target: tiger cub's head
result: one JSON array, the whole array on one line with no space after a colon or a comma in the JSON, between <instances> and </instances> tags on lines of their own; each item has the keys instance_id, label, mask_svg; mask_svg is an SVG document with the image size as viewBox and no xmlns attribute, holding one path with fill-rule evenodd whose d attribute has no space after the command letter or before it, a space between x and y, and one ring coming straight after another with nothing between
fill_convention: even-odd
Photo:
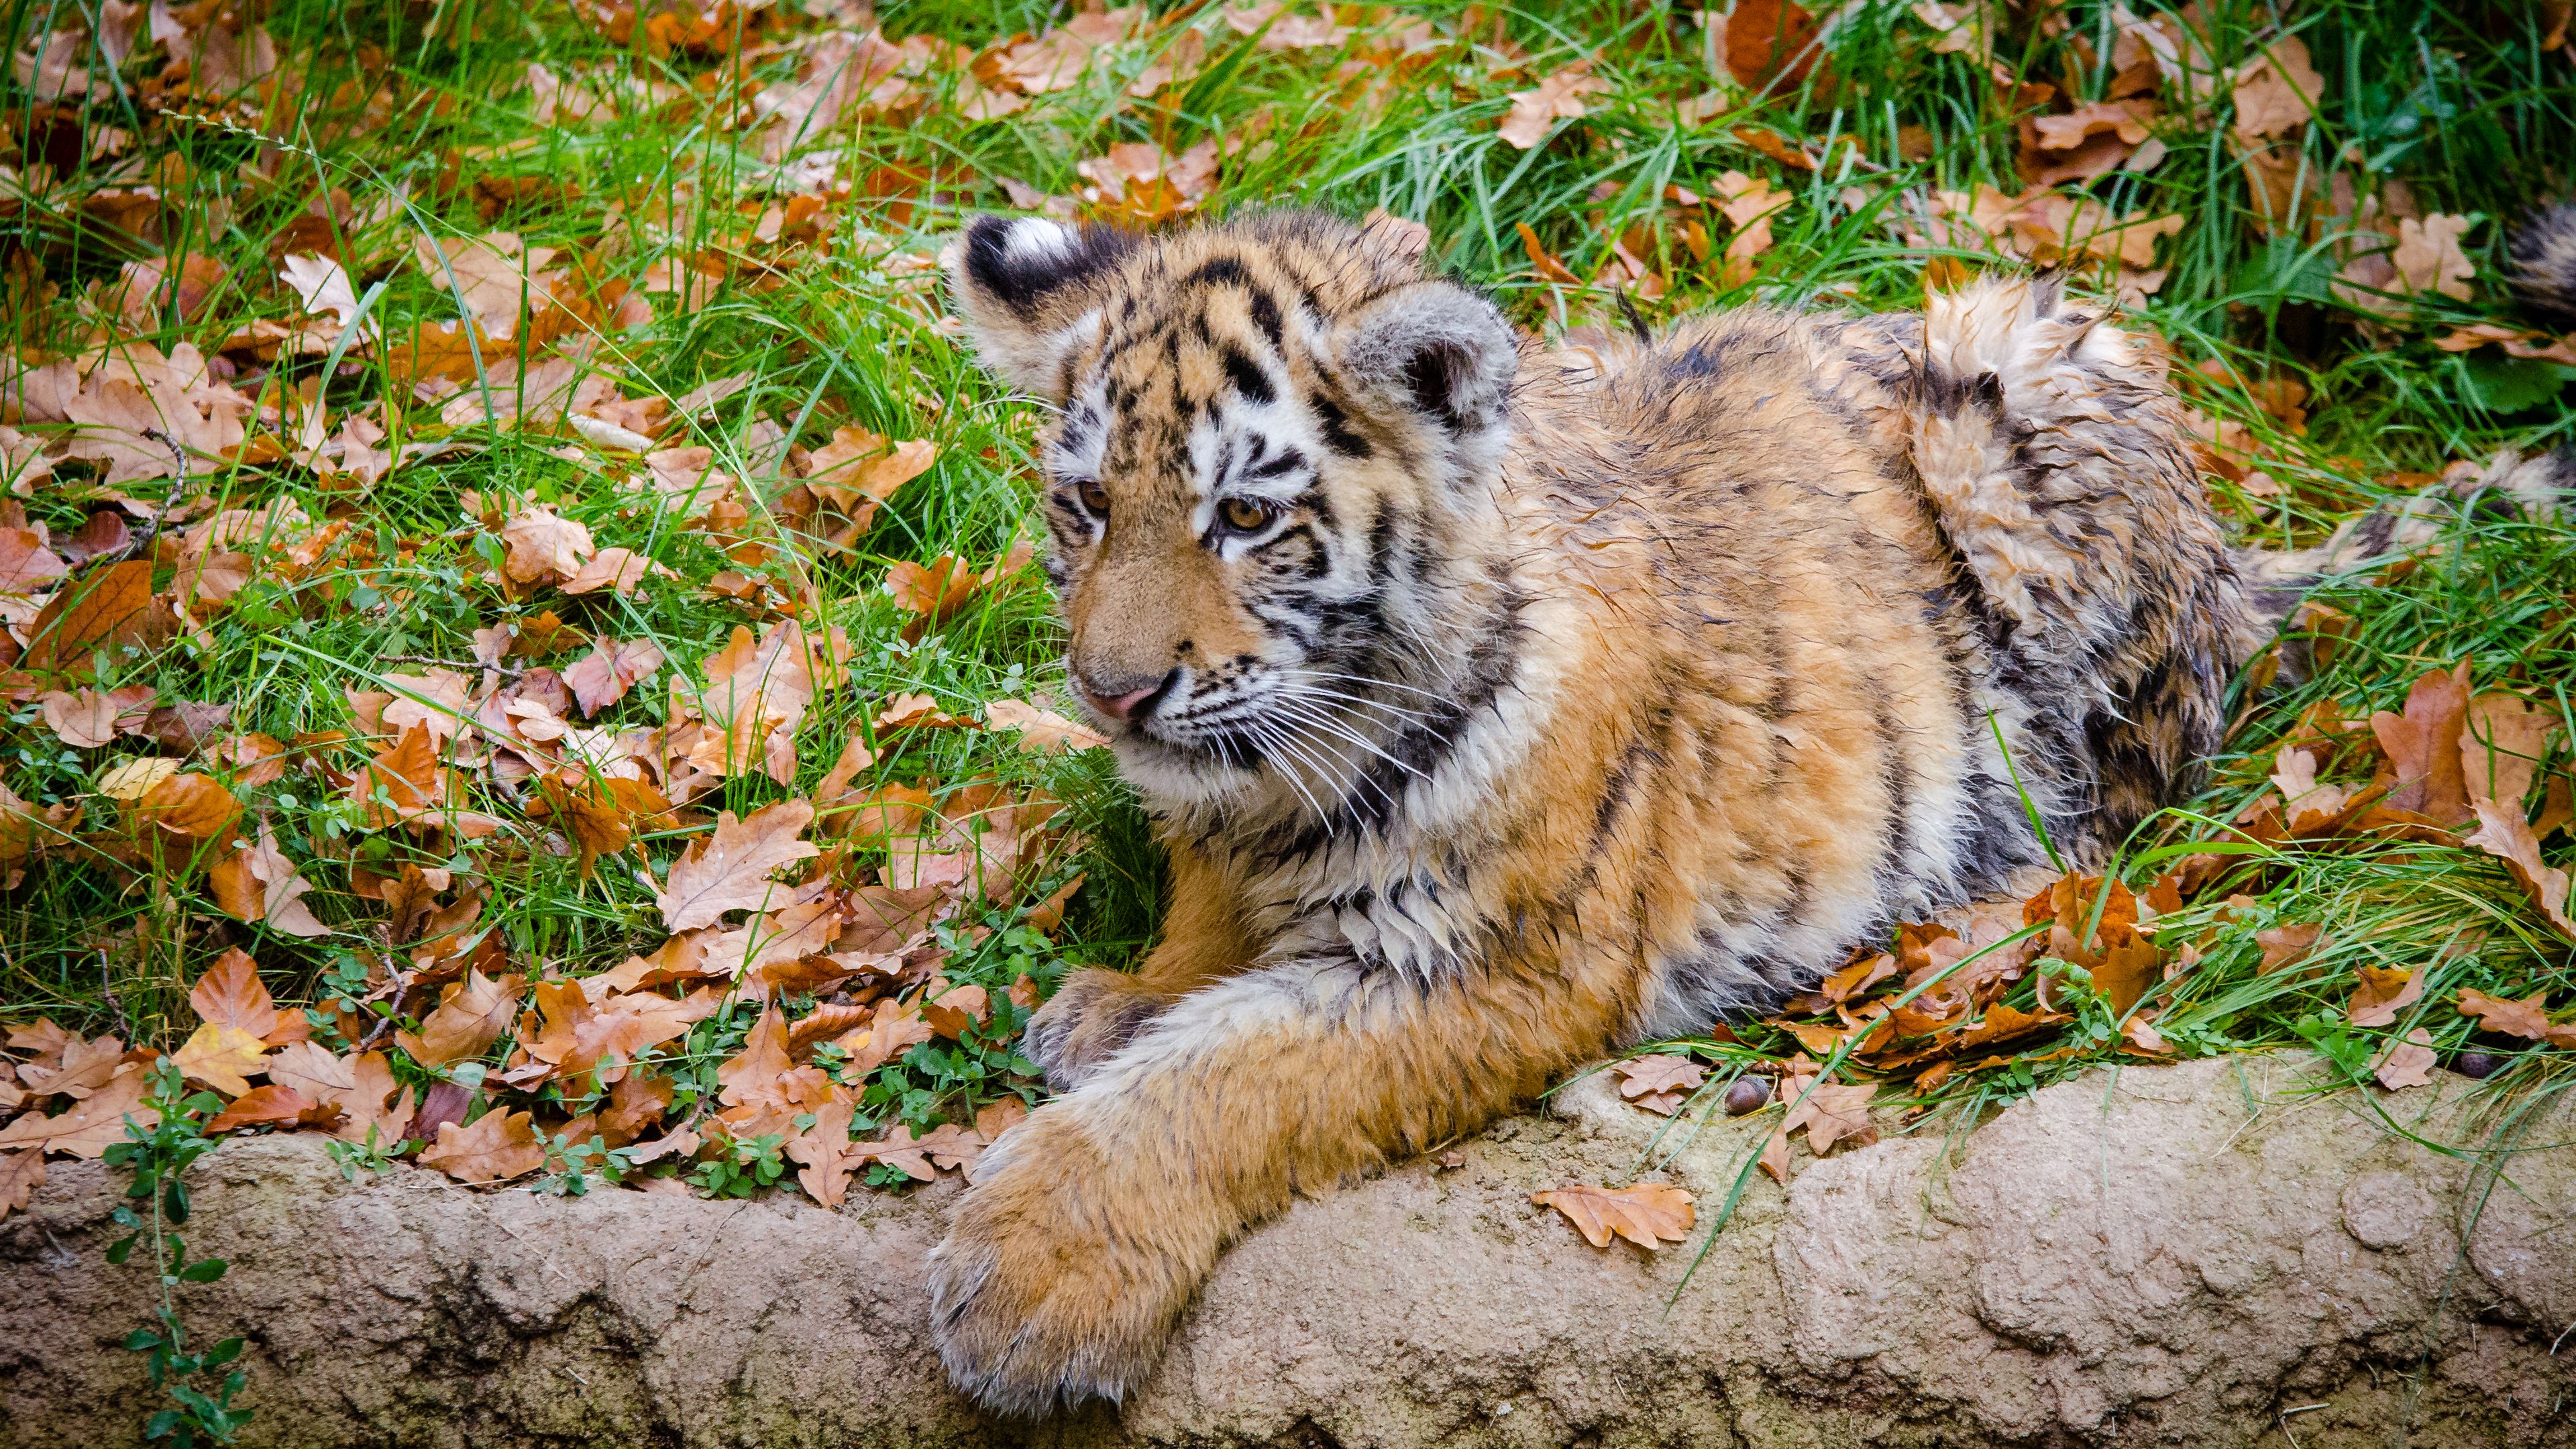
<instances>
[{"instance_id":1,"label":"tiger cub's head","mask_svg":"<svg viewBox=\"0 0 2576 1449\"><path fill-rule=\"evenodd\" d=\"M979 218L948 253L955 303L988 369L1055 406L1041 449L1052 569L1071 636L1070 678L1145 789L1183 788L1212 764L1244 770L1284 751L1289 760L1396 715L1355 703L1440 673L1447 612L1485 575L1474 545L1494 506L1485 486L1502 443L1518 348L1510 326L1484 298L1426 274L1395 235L1308 213L1274 213L1152 238L1037 219Z\"/></svg>"}]
</instances>

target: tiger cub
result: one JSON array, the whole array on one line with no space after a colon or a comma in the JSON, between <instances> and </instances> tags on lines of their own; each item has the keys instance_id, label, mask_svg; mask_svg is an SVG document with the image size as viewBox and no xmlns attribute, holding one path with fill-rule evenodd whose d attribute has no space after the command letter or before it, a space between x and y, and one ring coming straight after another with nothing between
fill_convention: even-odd
<instances>
[{"instance_id":1,"label":"tiger cub","mask_svg":"<svg viewBox=\"0 0 2576 1449\"><path fill-rule=\"evenodd\" d=\"M2240 580L2182 441L2157 353L2042 280L1990 280L1930 301L1928 315L1851 316L1746 308L1689 320L1659 338L1549 351L1521 338L1482 295L1429 274L1395 238L1320 215L1281 212L1150 238L1035 219L979 218L947 253L956 309L989 369L1052 406L1042 465L1072 683L1152 815L1171 859L1170 919L1136 972L1080 971L1031 1021L1025 1048L1061 1094L991 1147L931 1263L936 1338L954 1381L989 1407L1025 1413L1132 1390L1227 1242L1290 1203L1508 1113L1579 1062L1811 986L1852 945L2044 859L2023 791L2062 852L2092 859L2178 790L2221 735L2223 679L2254 643Z\"/></svg>"}]
</instances>

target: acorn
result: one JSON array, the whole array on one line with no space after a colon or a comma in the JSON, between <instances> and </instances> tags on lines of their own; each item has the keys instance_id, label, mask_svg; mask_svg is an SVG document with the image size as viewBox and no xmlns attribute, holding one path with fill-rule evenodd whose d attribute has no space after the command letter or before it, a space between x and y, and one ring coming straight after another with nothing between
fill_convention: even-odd
<instances>
[{"instance_id":1,"label":"acorn","mask_svg":"<svg viewBox=\"0 0 2576 1449\"><path fill-rule=\"evenodd\" d=\"M2484 1079L2502 1068L2506 1064L2501 1056L2478 1050L2466 1050L2455 1054L2447 1065L2450 1071L2474 1079Z\"/></svg>"},{"instance_id":2,"label":"acorn","mask_svg":"<svg viewBox=\"0 0 2576 1449\"><path fill-rule=\"evenodd\" d=\"M1728 1116L1743 1116L1759 1110L1768 1103L1771 1097L1771 1087L1767 1080L1757 1076L1748 1075L1739 1077L1729 1088L1723 1102Z\"/></svg>"}]
</instances>

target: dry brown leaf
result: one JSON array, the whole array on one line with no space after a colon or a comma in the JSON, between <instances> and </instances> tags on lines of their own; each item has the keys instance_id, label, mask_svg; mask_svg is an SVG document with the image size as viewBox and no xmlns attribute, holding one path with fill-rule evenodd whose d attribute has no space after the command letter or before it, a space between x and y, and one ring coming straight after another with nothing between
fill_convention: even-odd
<instances>
[{"instance_id":1,"label":"dry brown leaf","mask_svg":"<svg viewBox=\"0 0 2576 1449\"><path fill-rule=\"evenodd\" d=\"M1749 88L1795 88L1821 60L1817 18L1791 0L1738 0L1724 22L1724 59L1728 71L1739 85Z\"/></svg>"},{"instance_id":2,"label":"dry brown leaf","mask_svg":"<svg viewBox=\"0 0 2576 1449\"><path fill-rule=\"evenodd\" d=\"M280 1014L268 989L259 976L253 958L237 948L229 949L208 968L189 992L189 1004L204 1023L234 1028L252 1037L264 1040L277 1030Z\"/></svg>"},{"instance_id":3,"label":"dry brown leaf","mask_svg":"<svg viewBox=\"0 0 2576 1449\"><path fill-rule=\"evenodd\" d=\"M87 1159L98 1159L108 1147L126 1139L126 1120L148 1129L158 1123L158 1112L144 1101L149 1087L142 1066L126 1063L106 1084L62 1114L49 1117L41 1113L23 1113L0 1128L0 1150L31 1147Z\"/></svg>"},{"instance_id":4,"label":"dry brown leaf","mask_svg":"<svg viewBox=\"0 0 2576 1449\"><path fill-rule=\"evenodd\" d=\"M208 775L191 772L172 775L151 788L135 806L138 818L179 836L197 840L214 840L228 836L242 812L239 802L223 785Z\"/></svg>"},{"instance_id":5,"label":"dry brown leaf","mask_svg":"<svg viewBox=\"0 0 2576 1449\"><path fill-rule=\"evenodd\" d=\"M64 584L27 630L28 643L20 666L36 674L59 671L86 675L93 650L144 641L155 631L152 563L134 558Z\"/></svg>"},{"instance_id":6,"label":"dry brown leaf","mask_svg":"<svg viewBox=\"0 0 2576 1449\"><path fill-rule=\"evenodd\" d=\"M1652 1251L1668 1242L1683 1242L1694 1224L1693 1196L1682 1188L1666 1184L1645 1183L1614 1189L1568 1181L1551 1190L1531 1194L1532 1203L1557 1208L1595 1248L1607 1248L1615 1235Z\"/></svg>"},{"instance_id":7,"label":"dry brown leaf","mask_svg":"<svg viewBox=\"0 0 2576 1449\"><path fill-rule=\"evenodd\" d=\"M585 563L597 552L588 529L580 523L560 517L550 507L526 510L506 520L500 534L507 548L502 570L511 580L526 583L571 580L581 575Z\"/></svg>"},{"instance_id":8,"label":"dry brown leaf","mask_svg":"<svg viewBox=\"0 0 2576 1449\"><path fill-rule=\"evenodd\" d=\"M117 703L105 692L83 688L77 692L54 691L42 696L42 717L44 722L65 744L78 749L98 748L112 741L116 735Z\"/></svg>"},{"instance_id":9,"label":"dry brown leaf","mask_svg":"<svg viewBox=\"0 0 2576 1449\"><path fill-rule=\"evenodd\" d=\"M783 865L818 854L817 847L799 838L815 816L813 804L802 799L776 802L743 819L722 811L712 837L695 843L671 868L667 883L656 899L667 929L677 932L712 924L728 911L764 909L781 889L768 880L769 873Z\"/></svg>"},{"instance_id":10,"label":"dry brown leaf","mask_svg":"<svg viewBox=\"0 0 2576 1449\"><path fill-rule=\"evenodd\" d=\"M923 1018L937 1035L953 1040L960 1039L971 1026L990 1020L991 1010L988 993L982 986L969 984L954 987L923 1006Z\"/></svg>"},{"instance_id":11,"label":"dry brown leaf","mask_svg":"<svg viewBox=\"0 0 2576 1449\"><path fill-rule=\"evenodd\" d=\"M1867 1115L1877 1089L1869 1084L1846 1085L1822 1083L1795 1091L1783 1089L1783 1100L1789 1104L1782 1130L1793 1133L1805 1127L1810 1148L1820 1156L1839 1141L1848 1140L1863 1146L1875 1141L1877 1134Z\"/></svg>"},{"instance_id":12,"label":"dry brown leaf","mask_svg":"<svg viewBox=\"0 0 2576 1449\"><path fill-rule=\"evenodd\" d=\"M612 588L621 597L631 595L649 571L669 575L671 571L625 546L599 550L559 586L562 593L576 595Z\"/></svg>"},{"instance_id":13,"label":"dry brown leaf","mask_svg":"<svg viewBox=\"0 0 2576 1449\"><path fill-rule=\"evenodd\" d=\"M865 1160L851 1152L850 1125L854 1112L849 1102L834 1100L816 1107L812 1126L785 1145L786 1155L801 1165L797 1179L816 1203L827 1208L837 1208L844 1200L851 1175Z\"/></svg>"},{"instance_id":14,"label":"dry brown leaf","mask_svg":"<svg viewBox=\"0 0 2576 1449\"><path fill-rule=\"evenodd\" d=\"M2318 923L2291 923L2258 931L2254 935L2262 953L2262 971L2278 970L2296 963L2315 951L2323 929Z\"/></svg>"},{"instance_id":15,"label":"dry brown leaf","mask_svg":"<svg viewBox=\"0 0 2576 1449\"><path fill-rule=\"evenodd\" d=\"M647 1126L664 1118L676 1097L676 1082L667 1075L647 1070L636 1070L627 1072L612 1088L606 1109L600 1114L599 1124L611 1147L622 1147L638 1139Z\"/></svg>"},{"instance_id":16,"label":"dry brown leaf","mask_svg":"<svg viewBox=\"0 0 2576 1449\"><path fill-rule=\"evenodd\" d=\"M266 925L285 934L308 939L330 934L330 929L315 917L301 899L314 888L277 846L271 827L263 820L256 840L210 863L208 883L219 907L237 919Z\"/></svg>"},{"instance_id":17,"label":"dry brown leaf","mask_svg":"<svg viewBox=\"0 0 2576 1449\"><path fill-rule=\"evenodd\" d=\"M247 1126L293 1124L325 1126L341 1114L337 1105L315 1103L291 1087L272 1083L251 1089L230 1103L204 1129L211 1135Z\"/></svg>"},{"instance_id":18,"label":"dry brown leaf","mask_svg":"<svg viewBox=\"0 0 2576 1449\"><path fill-rule=\"evenodd\" d=\"M2486 693L2473 698L2466 711L2461 746L2466 789L2472 799L2484 798L2519 809L2529 791L2556 721L2555 714L2529 699L2505 693Z\"/></svg>"},{"instance_id":19,"label":"dry brown leaf","mask_svg":"<svg viewBox=\"0 0 2576 1449\"><path fill-rule=\"evenodd\" d=\"M2457 993L2455 1003L2460 1013L2477 1019L2481 1030L2536 1041L2546 1038L2550 1028L2544 1009L2546 991L2537 991L2520 1000L2496 997L2475 989L2463 989Z\"/></svg>"},{"instance_id":20,"label":"dry brown leaf","mask_svg":"<svg viewBox=\"0 0 2576 1449\"><path fill-rule=\"evenodd\" d=\"M572 692L585 718L622 699L634 685L653 676L665 661L663 651L650 640L619 641L599 639L592 652L563 670L561 680Z\"/></svg>"},{"instance_id":21,"label":"dry brown leaf","mask_svg":"<svg viewBox=\"0 0 2576 1449\"><path fill-rule=\"evenodd\" d=\"M2466 837L2465 843L2505 860L2509 872L2525 890L2546 921L2564 937L2576 940L2576 920L2568 915L2570 882L2569 871L2545 865L2540 855L2537 835L2518 807L2480 798L2472 804L2480 827Z\"/></svg>"},{"instance_id":22,"label":"dry brown leaf","mask_svg":"<svg viewBox=\"0 0 2576 1449\"><path fill-rule=\"evenodd\" d=\"M2382 1027L2393 1025L2403 1010L2423 997L2425 972L2421 970L2408 972L2364 966L2355 968L2356 986L2346 1008L2348 1021L2355 1026Z\"/></svg>"},{"instance_id":23,"label":"dry brown leaf","mask_svg":"<svg viewBox=\"0 0 2576 1449\"><path fill-rule=\"evenodd\" d=\"M245 1077L265 1073L267 1048L259 1037L238 1028L210 1022L201 1025L169 1059L189 1081L212 1089L228 1097L238 1097L251 1089Z\"/></svg>"},{"instance_id":24,"label":"dry brown leaf","mask_svg":"<svg viewBox=\"0 0 2576 1449\"><path fill-rule=\"evenodd\" d=\"M478 967L469 967L465 979L446 988L441 1004L426 1016L418 1035L398 1030L396 1042L423 1066L434 1067L483 1055L517 1015L519 977L488 978Z\"/></svg>"},{"instance_id":25,"label":"dry brown leaf","mask_svg":"<svg viewBox=\"0 0 2576 1449\"><path fill-rule=\"evenodd\" d=\"M495 1107L466 1127L451 1121L440 1126L436 1142L420 1151L417 1159L422 1165L435 1167L460 1181L474 1183L506 1181L536 1170L543 1165L545 1154L534 1133L530 1111L510 1112Z\"/></svg>"},{"instance_id":26,"label":"dry brown leaf","mask_svg":"<svg viewBox=\"0 0 2576 1449\"><path fill-rule=\"evenodd\" d=\"M2371 716L2371 727L2385 757L2391 785L2384 802L2388 808L2412 812L2449 826L2471 819L2461 745L2469 702L2468 665L2464 660L2455 670L2430 670L2411 687L2402 714L2380 711Z\"/></svg>"},{"instance_id":27,"label":"dry brown leaf","mask_svg":"<svg viewBox=\"0 0 2576 1449\"><path fill-rule=\"evenodd\" d=\"M2401 1040L2393 1040L2372 1064L2373 1075L2383 1087L2392 1090L2429 1085L2431 1072L2437 1061L2429 1031L2416 1027Z\"/></svg>"},{"instance_id":28,"label":"dry brown leaf","mask_svg":"<svg viewBox=\"0 0 2576 1449\"><path fill-rule=\"evenodd\" d=\"M31 1200L34 1190L45 1183L46 1173L41 1149L31 1149L0 1153L0 1220L4 1220L13 1211L25 1210Z\"/></svg>"},{"instance_id":29,"label":"dry brown leaf","mask_svg":"<svg viewBox=\"0 0 2576 1449\"><path fill-rule=\"evenodd\" d=\"M2461 238L2473 222L2469 216L2433 212L2420 219L2400 218L2399 242L2390 256L2403 290L2419 295L2436 294L2459 301L2470 301L2476 268L2461 246Z\"/></svg>"},{"instance_id":30,"label":"dry brown leaf","mask_svg":"<svg viewBox=\"0 0 2576 1449\"><path fill-rule=\"evenodd\" d=\"M991 701L986 708L986 722L989 729L1019 731L1021 748L1034 753L1089 750L1108 746L1109 738L1058 713L1021 700L1007 698Z\"/></svg>"},{"instance_id":31,"label":"dry brown leaf","mask_svg":"<svg viewBox=\"0 0 2576 1449\"><path fill-rule=\"evenodd\" d=\"M2324 81L2312 64L2305 42L2294 35L2273 41L2261 57L2235 71L2233 130L2246 140L2293 133L2304 126L2324 98Z\"/></svg>"},{"instance_id":32,"label":"dry brown leaf","mask_svg":"<svg viewBox=\"0 0 2576 1449\"><path fill-rule=\"evenodd\" d=\"M1513 147L1526 151L1542 144L1558 119L1579 119L1587 113L1582 97L1611 90L1608 80L1589 74L1590 61L1586 58L1541 79L1536 89L1511 94L1511 108L1500 124L1499 136Z\"/></svg>"},{"instance_id":33,"label":"dry brown leaf","mask_svg":"<svg viewBox=\"0 0 2576 1449\"><path fill-rule=\"evenodd\" d=\"M0 595L28 595L43 591L68 574L70 568L64 559L47 546L43 535L31 528L0 527Z\"/></svg>"},{"instance_id":34,"label":"dry brown leaf","mask_svg":"<svg viewBox=\"0 0 2576 1449\"><path fill-rule=\"evenodd\" d=\"M1663 1054L1654 1054L1619 1062L1614 1069L1621 1076L1620 1095L1630 1100L1671 1095L1686 1096L1706 1081L1706 1068L1688 1058Z\"/></svg>"}]
</instances>

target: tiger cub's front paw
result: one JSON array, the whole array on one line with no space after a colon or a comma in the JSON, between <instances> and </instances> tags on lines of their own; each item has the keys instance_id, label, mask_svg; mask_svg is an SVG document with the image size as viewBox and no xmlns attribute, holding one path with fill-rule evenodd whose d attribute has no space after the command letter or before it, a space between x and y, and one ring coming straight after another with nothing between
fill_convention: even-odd
<instances>
[{"instance_id":1,"label":"tiger cub's front paw","mask_svg":"<svg viewBox=\"0 0 2576 1449\"><path fill-rule=\"evenodd\" d=\"M1102 1061L1120 1049L1169 1005L1174 998L1127 973L1102 969L1084 969L1071 974L1051 999L1039 1008L1024 1031L1023 1053L1040 1068L1050 1088L1060 1092L1076 1087Z\"/></svg>"},{"instance_id":2,"label":"tiger cub's front paw","mask_svg":"<svg viewBox=\"0 0 2576 1449\"><path fill-rule=\"evenodd\" d=\"M929 1263L933 1335L952 1381L987 1408L1019 1415L1040 1415L1096 1397L1117 1401L1143 1381L1159 1357L1165 1336L1213 1256L1217 1235L1171 1194L1146 1195L1124 1180L1063 1102L1039 1109L990 1152Z\"/></svg>"}]
</instances>

